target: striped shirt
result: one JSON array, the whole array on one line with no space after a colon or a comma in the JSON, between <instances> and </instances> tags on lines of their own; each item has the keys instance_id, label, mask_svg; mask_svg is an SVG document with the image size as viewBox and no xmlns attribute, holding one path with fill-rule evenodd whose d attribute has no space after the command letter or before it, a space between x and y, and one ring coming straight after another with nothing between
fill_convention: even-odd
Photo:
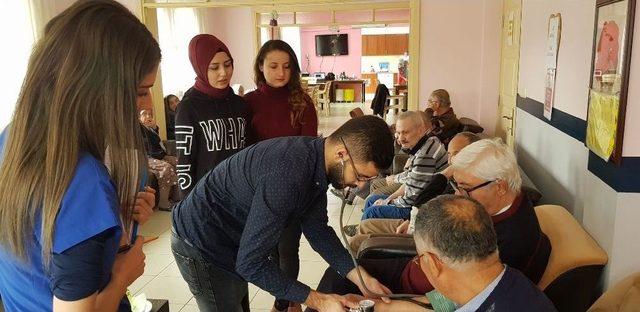
<instances>
[{"instance_id":1,"label":"striped shirt","mask_svg":"<svg viewBox=\"0 0 640 312\"><path fill-rule=\"evenodd\" d=\"M408 161L406 170L396 176L395 180L399 183L403 183L405 187L405 192L404 196L394 199L392 204L402 207L410 207L414 205L418 197L425 189L429 184L436 173L442 171L448 166L447 161L447 152L444 146L436 136L429 136L431 137L421 139L416 146L412 150L412 155Z\"/></svg>"}]
</instances>

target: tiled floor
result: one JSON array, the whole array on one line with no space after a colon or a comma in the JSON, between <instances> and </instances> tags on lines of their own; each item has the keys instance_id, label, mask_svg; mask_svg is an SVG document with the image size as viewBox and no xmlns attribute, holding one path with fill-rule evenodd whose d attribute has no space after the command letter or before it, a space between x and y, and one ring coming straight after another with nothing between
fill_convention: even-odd
<instances>
[{"instance_id":1,"label":"tiled floor","mask_svg":"<svg viewBox=\"0 0 640 312\"><path fill-rule=\"evenodd\" d=\"M196 303L186 284L180 274L170 250L170 212L156 212L150 221L141 228L141 235L160 237L156 240L148 243L143 247L146 254L146 264L145 273L131 285L130 290L135 294L144 293L148 298L161 299L168 299L170 304L170 312L190 312L199 311ZM301 243L300 252L301 262L299 280L313 288L317 286L324 271L328 266L324 261L310 246L303 236ZM357 106L353 104L333 104L330 113L319 112L319 131L326 137L349 118L348 112ZM274 298L268 293L250 284L249 288L251 300L250 306L252 311L270 311ZM341 201L329 192L328 197L328 207L329 223L338 234ZM344 215L344 224L359 223L364 200L356 200L353 206L347 204ZM364 107L369 105L359 105L366 113L370 113L370 109Z\"/></svg>"}]
</instances>

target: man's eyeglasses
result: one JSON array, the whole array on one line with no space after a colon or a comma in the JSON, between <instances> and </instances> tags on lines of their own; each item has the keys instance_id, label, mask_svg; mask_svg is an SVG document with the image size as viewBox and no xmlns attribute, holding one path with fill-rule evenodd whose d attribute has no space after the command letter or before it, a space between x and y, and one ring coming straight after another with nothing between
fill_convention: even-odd
<instances>
[{"instance_id":1,"label":"man's eyeglasses","mask_svg":"<svg viewBox=\"0 0 640 312\"><path fill-rule=\"evenodd\" d=\"M378 176L371 177L361 176L358 172L353 161L353 157L350 155L352 155L349 151L347 147L345 142L342 137L340 139L342 142L344 146L346 151L350 156L349 160L353 170L356 177L356 180L360 182L367 182L372 180L376 178Z\"/></svg>"},{"instance_id":2,"label":"man's eyeglasses","mask_svg":"<svg viewBox=\"0 0 640 312\"><path fill-rule=\"evenodd\" d=\"M463 195L468 196L470 195L470 193L476 190L486 186L494 182L495 182L495 180L487 181L478 185L474 187L468 188L463 188L459 186L457 182L453 179L452 178L449 182L452 187L455 191L457 191Z\"/></svg>"}]
</instances>

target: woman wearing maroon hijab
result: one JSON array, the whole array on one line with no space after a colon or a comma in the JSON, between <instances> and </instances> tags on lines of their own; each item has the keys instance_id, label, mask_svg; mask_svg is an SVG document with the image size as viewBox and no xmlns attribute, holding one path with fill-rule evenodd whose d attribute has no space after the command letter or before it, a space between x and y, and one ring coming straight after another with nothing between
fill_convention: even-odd
<instances>
[{"instance_id":1,"label":"woman wearing maroon hijab","mask_svg":"<svg viewBox=\"0 0 640 312\"><path fill-rule=\"evenodd\" d=\"M195 84L185 94L177 110L175 132L178 161L177 171L179 184L184 198L201 178L218 164L247 146L248 128L251 121L250 108L243 99L235 94L229 86L233 73L233 59L226 45L214 36L206 34L195 35L189 45L189 58L196 75Z\"/></svg>"}]
</instances>

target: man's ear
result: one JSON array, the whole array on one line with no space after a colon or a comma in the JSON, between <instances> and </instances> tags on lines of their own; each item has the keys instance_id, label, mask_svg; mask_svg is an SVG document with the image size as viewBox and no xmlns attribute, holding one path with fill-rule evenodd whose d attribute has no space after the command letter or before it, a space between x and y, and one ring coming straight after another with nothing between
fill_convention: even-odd
<instances>
[{"instance_id":1,"label":"man's ear","mask_svg":"<svg viewBox=\"0 0 640 312\"><path fill-rule=\"evenodd\" d=\"M430 252L427 252L424 257L428 258L427 264L434 277L436 277L440 276L443 272L443 264L441 260L440 260L438 256Z\"/></svg>"},{"instance_id":2,"label":"man's ear","mask_svg":"<svg viewBox=\"0 0 640 312\"><path fill-rule=\"evenodd\" d=\"M350 156L347 151L343 144L338 143L340 144L335 145L334 150L335 159L338 161L343 160L341 161L345 161L349 160Z\"/></svg>"},{"instance_id":3,"label":"man's ear","mask_svg":"<svg viewBox=\"0 0 640 312\"><path fill-rule=\"evenodd\" d=\"M499 196L504 196L508 191L509 186L505 180L499 180L495 182L498 189L497 191Z\"/></svg>"}]
</instances>

